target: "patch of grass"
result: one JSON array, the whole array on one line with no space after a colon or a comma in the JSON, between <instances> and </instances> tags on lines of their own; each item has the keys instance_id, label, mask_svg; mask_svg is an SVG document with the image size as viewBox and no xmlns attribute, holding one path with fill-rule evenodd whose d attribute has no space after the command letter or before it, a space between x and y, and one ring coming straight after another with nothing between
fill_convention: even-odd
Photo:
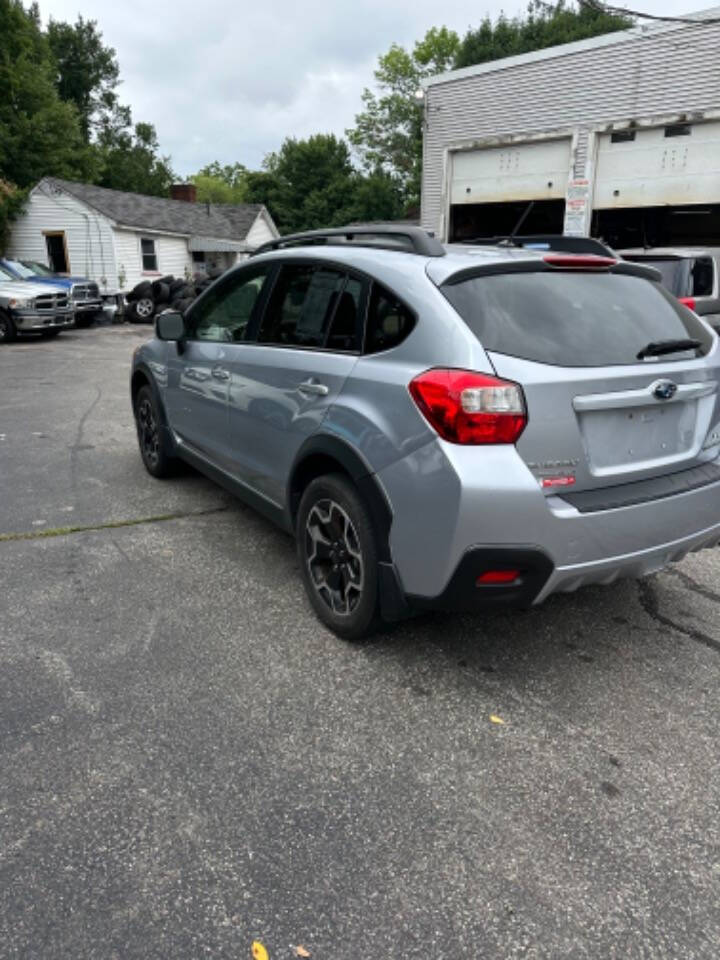
<instances>
[{"instance_id":1,"label":"patch of grass","mask_svg":"<svg viewBox=\"0 0 720 960\"><path fill-rule=\"evenodd\" d=\"M158 523L192 517L204 516L225 511L228 507L218 507L196 512L163 514L125 520L111 521L95 524L67 526L35 531L4 533L0 533L0 542L21 541L60 537L80 533L128 527L139 525Z\"/></svg>"}]
</instances>

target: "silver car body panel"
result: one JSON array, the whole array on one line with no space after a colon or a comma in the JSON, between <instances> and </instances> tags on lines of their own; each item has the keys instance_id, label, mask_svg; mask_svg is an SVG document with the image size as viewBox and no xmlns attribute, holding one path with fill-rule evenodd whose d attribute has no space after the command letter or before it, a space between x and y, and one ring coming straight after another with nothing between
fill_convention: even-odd
<instances>
[{"instance_id":1,"label":"silver car body panel","mask_svg":"<svg viewBox=\"0 0 720 960\"><path fill-rule=\"evenodd\" d=\"M478 265L543 259L540 251L449 247L445 258L339 245L278 250L253 258L251 263L304 258L343 265L375 279L397 295L418 317L414 329L398 346L376 354L358 355L253 344L187 343L181 354L175 344L152 340L139 349L135 361L155 379L173 435L246 489L285 509L290 469L308 437L328 437L351 448L383 492L392 514L389 548L404 593L418 598L437 598L447 586L464 555L478 547L532 547L549 557L555 569L535 601L588 582L608 582L617 576L646 574L690 551L720 541L720 483L626 507L581 513L556 489L543 489L543 479L553 470L572 474L572 491L597 491L720 462L720 344L714 334L708 354L700 359L669 361L666 357L617 367L565 368L487 352L438 287L455 272ZM432 367L462 368L495 375L521 384L528 405L528 424L517 445L463 446L441 440L414 403L407 386L414 377ZM670 380L678 392L665 403L654 395L656 384ZM327 387L321 394L299 390L304 382Z\"/></svg>"}]
</instances>

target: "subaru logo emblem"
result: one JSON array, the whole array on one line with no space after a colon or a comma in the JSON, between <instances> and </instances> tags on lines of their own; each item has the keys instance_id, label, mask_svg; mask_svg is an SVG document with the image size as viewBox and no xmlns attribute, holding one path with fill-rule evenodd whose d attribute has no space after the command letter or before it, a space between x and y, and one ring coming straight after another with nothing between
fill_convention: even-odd
<instances>
[{"instance_id":1,"label":"subaru logo emblem","mask_svg":"<svg viewBox=\"0 0 720 960\"><path fill-rule=\"evenodd\" d=\"M653 393L656 399L664 401L672 399L677 394L678 386L674 382L668 381L660 381L654 386Z\"/></svg>"}]
</instances>

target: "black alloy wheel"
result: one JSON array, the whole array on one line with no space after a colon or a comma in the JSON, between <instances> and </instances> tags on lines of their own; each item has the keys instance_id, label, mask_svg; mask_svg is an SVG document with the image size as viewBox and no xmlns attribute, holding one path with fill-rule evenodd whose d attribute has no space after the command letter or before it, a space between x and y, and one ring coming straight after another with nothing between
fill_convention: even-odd
<instances>
[{"instance_id":1,"label":"black alloy wheel","mask_svg":"<svg viewBox=\"0 0 720 960\"><path fill-rule=\"evenodd\" d=\"M296 526L297 547L303 580L309 600L320 620L339 636L348 640L360 640L377 631L379 625L378 604L377 550L374 530L366 507L350 479L341 474L331 474L312 480L303 494L298 511Z\"/></svg>"}]
</instances>

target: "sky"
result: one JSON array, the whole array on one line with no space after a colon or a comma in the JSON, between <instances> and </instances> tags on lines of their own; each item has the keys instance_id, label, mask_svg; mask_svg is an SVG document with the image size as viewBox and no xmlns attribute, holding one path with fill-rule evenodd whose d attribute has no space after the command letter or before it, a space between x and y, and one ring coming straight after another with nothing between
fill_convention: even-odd
<instances>
[{"instance_id":1,"label":"sky","mask_svg":"<svg viewBox=\"0 0 720 960\"><path fill-rule=\"evenodd\" d=\"M279 147L286 136L302 138L322 131L342 136L360 109L362 89L372 86L377 58L394 43L410 48L430 27L445 25L463 35L469 27L476 27L486 13L495 19L502 9L508 17L526 11L528 0L486 0L481 5L461 0L352 0L238 0L177 0L172 4L133 0L40 0L41 17L74 22L78 14L97 21L105 42L116 49L121 71L120 99L132 107L134 120L154 123L163 153L171 155L173 168L183 179L215 159L223 163L239 162L258 170L265 155ZM713 0L635 0L622 6L654 14L680 15L710 7Z\"/></svg>"}]
</instances>

